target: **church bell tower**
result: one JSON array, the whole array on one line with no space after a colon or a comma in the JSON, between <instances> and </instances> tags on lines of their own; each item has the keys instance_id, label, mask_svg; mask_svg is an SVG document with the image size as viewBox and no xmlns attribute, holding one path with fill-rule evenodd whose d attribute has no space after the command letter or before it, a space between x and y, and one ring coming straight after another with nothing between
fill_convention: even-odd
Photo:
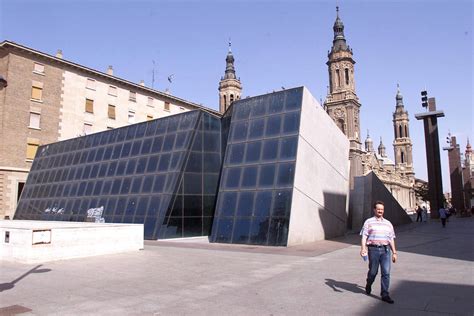
<instances>
[{"instance_id":1,"label":"church bell tower","mask_svg":"<svg viewBox=\"0 0 474 316\"><path fill-rule=\"evenodd\" d=\"M220 113L224 113L228 109L232 102L241 98L242 86L239 78L237 78L234 66L234 58L231 49L231 43L229 40L229 48L228 53L226 59L226 68L224 77L222 77L219 83L219 109Z\"/></svg>"},{"instance_id":2,"label":"church bell tower","mask_svg":"<svg viewBox=\"0 0 474 316\"><path fill-rule=\"evenodd\" d=\"M349 159L351 163L350 172L350 178L351 188L353 188L353 177L363 175L362 160L363 149L361 149L360 132L360 121L359 114L361 105L355 91L354 66L355 62L353 58L352 49L347 45L344 33L344 26L342 21L339 16L339 8L336 6L336 19L333 26L334 36L332 48L328 53L328 61L327 63L329 75L329 88L327 97L324 105L329 115L344 134L346 135L350 142L350 146Z\"/></svg>"},{"instance_id":3,"label":"church bell tower","mask_svg":"<svg viewBox=\"0 0 474 316\"><path fill-rule=\"evenodd\" d=\"M412 150L412 146L409 129L409 116L404 107L402 93L401 95L399 87L397 84L396 104L396 108L393 114L394 138L393 146L394 148L395 166L403 173L411 177L414 177Z\"/></svg>"}]
</instances>

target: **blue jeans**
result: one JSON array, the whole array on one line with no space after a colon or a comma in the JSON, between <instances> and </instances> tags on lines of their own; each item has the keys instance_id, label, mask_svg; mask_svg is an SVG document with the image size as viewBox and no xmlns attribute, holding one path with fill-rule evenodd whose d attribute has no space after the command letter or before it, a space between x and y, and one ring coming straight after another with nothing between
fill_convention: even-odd
<instances>
[{"instance_id":1,"label":"blue jeans","mask_svg":"<svg viewBox=\"0 0 474 316\"><path fill-rule=\"evenodd\" d=\"M381 296L383 297L389 295L389 291L391 262L391 251L389 246L379 248L375 247L368 247L369 269L367 276L367 284L372 285L378 272L378 268L380 264L381 270Z\"/></svg>"}]
</instances>

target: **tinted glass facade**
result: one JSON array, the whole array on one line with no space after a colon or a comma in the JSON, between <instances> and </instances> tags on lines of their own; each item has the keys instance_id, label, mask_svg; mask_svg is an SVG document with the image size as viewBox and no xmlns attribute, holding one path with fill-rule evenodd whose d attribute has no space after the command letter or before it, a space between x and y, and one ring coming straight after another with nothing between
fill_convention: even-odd
<instances>
[{"instance_id":1,"label":"tinted glass facade","mask_svg":"<svg viewBox=\"0 0 474 316\"><path fill-rule=\"evenodd\" d=\"M295 170L302 97L302 89L293 89L287 91L239 101L233 104L230 126L221 179L211 241L218 242L269 245L286 245L287 241L294 174Z\"/></svg>"},{"instance_id":2,"label":"tinted glass facade","mask_svg":"<svg viewBox=\"0 0 474 316\"><path fill-rule=\"evenodd\" d=\"M221 158L220 118L198 110L186 113L48 145L40 147L35 159L15 215L15 219L76 221L85 221L88 210L100 209L106 222L121 223L144 223L145 231L145 238L150 239L204 235L208 235L210 231L217 188Z\"/></svg>"},{"instance_id":3,"label":"tinted glass facade","mask_svg":"<svg viewBox=\"0 0 474 316\"><path fill-rule=\"evenodd\" d=\"M144 223L145 239L209 236L212 242L286 246L287 242L295 172L303 88L297 88L235 102L221 118L202 111L193 111L39 147L15 215L15 219L73 221L87 221L89 212L99 210L107 223Z\"/></svg>"}]
</instances>

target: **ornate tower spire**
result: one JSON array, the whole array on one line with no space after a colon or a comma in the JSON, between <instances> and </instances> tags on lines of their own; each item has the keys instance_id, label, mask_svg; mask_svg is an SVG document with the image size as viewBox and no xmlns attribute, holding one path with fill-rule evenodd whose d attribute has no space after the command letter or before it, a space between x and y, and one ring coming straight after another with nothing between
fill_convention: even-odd
<instances>
[{"instance_id":1,"label":"ornate tower spire","mask_svg":"<svg viewBox=\"0 0 474 316\"><path fill-rule=\"evenodd\" d=\"M373 143L372 139L371 139L369 134L369 130L367 130L367 137L365 141L365 148L366 152L373 153L374 151L373 147Z\"/></svg>"},{"instance_id":2,"label":"ornate tower spire","mask_svg":"<svg viewBox=\"0 0 474 316\"><path fill-rule=\"evenodd\" d=\"M221 79L218 90L219 90L219 108L221 113L225 112L233 101L241 99L242 86L239 77L237 79L234 64L235 60L231 48L231 42L229 38L229 44L228 52L226 58L226 68L224 76Z\"/></svg>"},{"instance_id":3,"label":"ornate tower spire","mask_svg":"<svg viewBox=\"0 0 474 316\"><path fill-rule=\"evenodd\" d=\"M342 21L339 16L339 8L340 7L336 6L336 19L333 26L334 36L333 43L332 52L342 50L347 50L349 49L346 43L346 41L344 35L344 25Z\"/></svg>"},{"instance_id":4,"label":"ornate tower spire","mask_svg":"<svg viewBox=\"0 0 474 316\"><path fill-rule=\"evenodd\" d=\"M350 177L351 189L353 185L353 177L363 175L362 155L363 154L360 131L360 125L359 114L361 105L355 91L354 66L355 63L352 51L346 42L344 31L344 25L339 15L339 7L336 7L336 19L333 26L334 36L331 49L328 53L328 59L327 63L329 76L329 91L325 103L325 108L328 114L350 141L350 147L349 158L351 162Z\"/></svg>"},{"instance_id":5,"label":"ornate tower spire","mask_svg":"<svg viewBox=\"0 0 474 316\"><path fill-rule=\"evenodd\" d=\"M380 156L384 158L387 157L385 152L386 148L383 143L382 141L382 137L380 137L380 143L378 147L378 152Z\"/></svg>"},{"instance_id":6,"label":"ornate tower spire","mask_svg":"<svg viewBox=\"0 0 474 316\"><path fill-rule=\"evenodd\" d=\"M393 143L395 160L395 165L409 175L414 176L412 152L412 145L410 137L409 128L409 116L407 111L405 110L403 102L403 97L400 92L400 88L397 83L396 105L395 112L393 113L394 139Z\"/></svg>"}]
</instances>

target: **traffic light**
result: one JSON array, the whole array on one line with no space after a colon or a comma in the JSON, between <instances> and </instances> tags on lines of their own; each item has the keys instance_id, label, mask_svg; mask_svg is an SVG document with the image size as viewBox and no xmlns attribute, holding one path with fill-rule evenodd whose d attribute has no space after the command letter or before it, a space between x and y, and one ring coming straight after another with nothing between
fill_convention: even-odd
<instances>
[{"instance_id":1,"label":"traffic light","mask_svg":"<svg viewBox=\"0 0 474 316\"><path fill-rule=\"evenodd\" d=\"M428 102L427 91L425 90L420 92L422 93L421 94L422 98L421 97L422 102L422 106L426 108L428 107Z\"/></svg>"}]
</instances>

